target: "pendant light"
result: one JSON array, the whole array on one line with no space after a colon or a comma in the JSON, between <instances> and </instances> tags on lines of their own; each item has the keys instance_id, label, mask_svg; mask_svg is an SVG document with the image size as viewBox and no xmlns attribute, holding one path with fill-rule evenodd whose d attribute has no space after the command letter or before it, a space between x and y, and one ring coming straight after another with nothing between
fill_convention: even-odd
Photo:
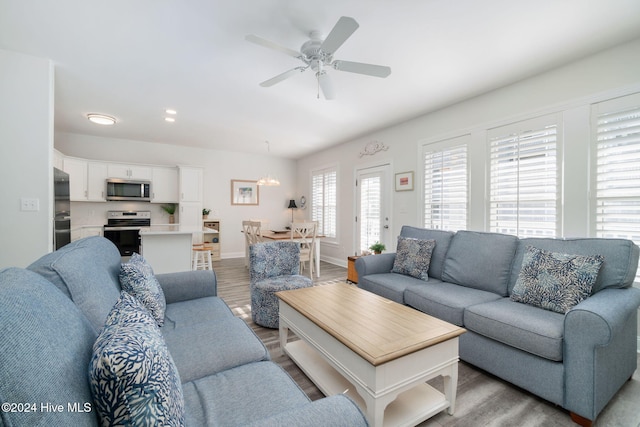
<instances>
[{"instance_id":1,"label":"pendant light","mask_svg":"<svg viewBox=\"0 0 640 427\"><path fill-rule=\"evenodd\" d=\"M268 173L267 175L262 177L257 181L257 185L260 186L278 186L280 185L280 181L274 176L270 176L272 175ZM267 143L267 149L269 153L270 151L270 145L269 141L265 141L266 145Z\"/></svg>"}]
</instances>

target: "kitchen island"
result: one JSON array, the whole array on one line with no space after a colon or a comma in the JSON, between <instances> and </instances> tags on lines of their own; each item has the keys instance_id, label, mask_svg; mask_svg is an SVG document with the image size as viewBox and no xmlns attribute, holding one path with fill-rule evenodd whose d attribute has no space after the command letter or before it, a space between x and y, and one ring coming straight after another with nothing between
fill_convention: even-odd
<instances>
[{"instance_id":1,"label":"kitchen island","mask_svg":"<svg viewBox=\"0 0 640 427\"><path fill-rule=\"evenodd\" d=\"M183 271L187 271L192 269L192 244L195 242L202 242L204 234L216 234L217 230L206 228L183 227L178 224L169 224L167 225L154 225L140 229L141 245L141 250L142 254L152 267L155 274L169 273Z\"/></svg>"}]
</instances>

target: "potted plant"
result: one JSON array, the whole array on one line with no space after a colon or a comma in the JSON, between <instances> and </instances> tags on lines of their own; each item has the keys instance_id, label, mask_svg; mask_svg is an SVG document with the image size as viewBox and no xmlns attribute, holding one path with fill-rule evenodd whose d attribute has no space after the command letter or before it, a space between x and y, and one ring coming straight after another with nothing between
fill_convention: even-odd
<instances>
[{"instance_id":1,"label":"potted plant","mask_svg":"<svg viewBox=\"0 0 640 427\"><path fill-rule=\"evenodd\" d=\"M204 208L202 210L203 219L207 219L209 214L211 211L210 209Z\"/></svg>"},{"instance_id":2,"label":"potted plant","mask_svg":"<svg viewBox=\"0 0 640 427\"><path fill-rule=\"evenodd\" d=\"M377 241L369 247L374 253L375 254L379 254L383 252L386 248L386 246L378 241Z\"/></svg>"},{"instance_id":3,"label":"potted plant","mask_svg":"<svg viewBox=\"0 0 640 427\"><path fill-rule=\"evenodd\" d=\"M171 204L163 205L162 208L165 212L169 214L169 223L172 224L175 222L175 216L174 216L176 209L176 204L172 203Z\"/></svg>"}]
</instances>

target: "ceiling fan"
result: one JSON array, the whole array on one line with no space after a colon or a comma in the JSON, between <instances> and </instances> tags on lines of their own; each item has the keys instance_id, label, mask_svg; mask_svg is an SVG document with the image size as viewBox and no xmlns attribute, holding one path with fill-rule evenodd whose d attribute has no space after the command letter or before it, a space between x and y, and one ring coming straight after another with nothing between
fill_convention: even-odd
<instances>
[{"instance_id":1,"label":"ceiling fan","mask_svg":"<svg viewBox=\"0 0 640 427\"><path fill-rule=\"evenodd\" d=\"M289 70L261 83L261 87L270 87L294 75L305 71L310 68L315 73L318 85L318 97L321 89L325 99L334 99L335 95L330 78L326 71L328 67L336 70L384 78L391 73L390 67L342 60L334 60L333 55L355 31L360 26L353 18L342 16L325 39L319 31L314 31L309 34L310 39L302 45L299 52L280 45L255 35L246 35L246 40L280 52L301 60L305 64Z\"/></svg>"}]
</instances>

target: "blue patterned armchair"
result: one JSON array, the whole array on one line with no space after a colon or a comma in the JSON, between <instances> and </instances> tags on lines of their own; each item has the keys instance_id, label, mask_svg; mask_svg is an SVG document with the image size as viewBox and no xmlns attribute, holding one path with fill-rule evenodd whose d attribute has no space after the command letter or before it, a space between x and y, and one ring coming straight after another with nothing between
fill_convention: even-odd
<instances>
[{"instance_id":1,"label":"blue patterned armchair","mask_svg":"<svg viewBox=\"0 0 640 427\"><path fill-rule=\"evenodd\" d=\"M278 316L278 299L275 294L279 291L309 287L313 286L311 279L299 274L300 262L300 249L298 243L290 241L269 242L257 243L250 246L249 251L250 286L252 319L257 324L269 328L278 328L279 321Z\"/></svg>"}]
</instances>

